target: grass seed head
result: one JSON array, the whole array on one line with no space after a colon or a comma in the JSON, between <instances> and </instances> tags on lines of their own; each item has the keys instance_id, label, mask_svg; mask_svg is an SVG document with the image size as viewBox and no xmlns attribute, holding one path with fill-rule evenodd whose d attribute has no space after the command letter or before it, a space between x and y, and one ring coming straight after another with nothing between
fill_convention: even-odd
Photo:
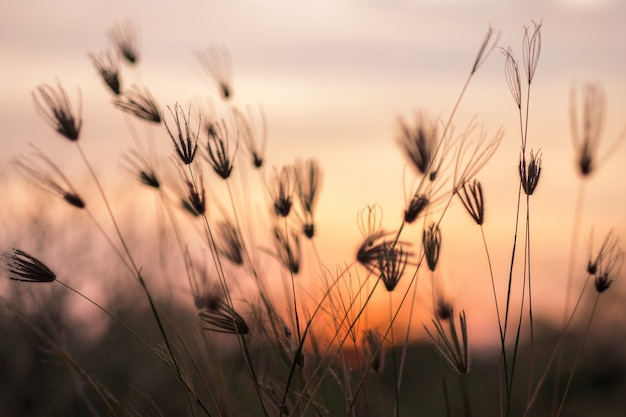
<instances>
[{"instance_id":1,"label":"grass seed head","mask_svg":"<svg viewBox=\"0 0 626 417\"><path fill-rule=\"evenodd\" d=\"M478 225L482 225L484 222L484 198L481 183L477 180L470 183L466 182L456 191L456 193L468 213L476 223Z\"/></svg>"},{"instance_id":2,"label":"grass seed head","mask_svg":"<svg viewBox=\"0 0 626 417\"><path fill-rule=\"evenodd\" d=\"M400 246L389 243L385 243L379 253L377 265L379 277L383 282L386 289L389 292L393 291L403 275L407 262L409 254Z\"/></svg>"},{"instance_id":3,"label":"grass seed head","mask_svg":"<svg viewBox=\"0 0 626 417\"><path fill-rule=\"evenodd\" d=\"M131 21L127 20L116 24L108 31L108 36L113 45L120 55L130 64L135 64L139 61L138 32L136 25Z\"/></svg>"},{"instance_id":4,"label":"grass seed head","mask_svg":"<svg viewBox=\"0 0 626 417\"><path fill-rule=\"evenodd\" d=\"M530 155L530 159L527 164L525 154L520 155L519 169L520 181L525 194L529 196L533 194L539 182L541 171L541 150L534 154L531 149Z\"/></svg>"},{"instance_id":5,"label":"grass seed head","mask_svg":"<svg viewBox=\"0 0 626 417\"><path fill-rule=\"evenodd\" d=\"M209 132L206 150L206 158L210 165L218 176L223 179L227 179L230 175L232 171L235 155L237 151L239 143L237 139L235 149L232 154L229 154L229 142L230 144L229 131L223 119L221 123L212 123Z\"/></svg>"},{"instance_id":6,"label":"grass seed head","mask_svg":"<svg viewBox=\"0 0 626 417\"><path fill-rule=\"evenodd\" d=\"M78 141L82 124L82 99L80 91L78 89L79 101L77 114L73 113L67 94L59 82L57 82L57 90L46 84L39 85L32 94L35 104L36 109L45 120L61 135L71 141Z\"/></svg>"},{"instance_id":7,"label":"grass seed head","mask_svg":"<svg viewBox=\"0 0 626 417\"><path fill-rule=\"evenodd\" d=\"M42 262L25 252L15 248L10 252L6 252L0 255L2 262L2 268L9 279L17 281L38 283L51 282L56 280L56 275Z\"/></svg>"},{"instance_id":8,"label":"grass seed head","mask_svg":"<svg viewBox=\"0 0 626 417\"><path fill-rule=\"evenodd\" d=\"M160 124L162 120L160 108L146 87L142 91L138 86L133 84L130 88L123 91L122 94L114 99L113 104L115 107L140 119L156 124Z\"/></svg>"},{"instance_id":9,"label":"grass seed head","mask_svg":"<svg viewBox=\"0 0 626 417\"><path fill-rule=\"evenodd\" d=\"M438 262L440 254L441 244L441 232L437 224L432 223L429 228L423 231L423 243L425 256L429 269L434 272Z\"/></svg>"},{"instance_id":10,"label":"grass seed head","mask_svg":"<svg viewBox=\"0 0 626 417\"><path fill-rule=\"evenodd\" d=\"M204 51L196 52L196 57L205 73L215 81L219 92L223 100L229 100L232 96L233 92L232 87L232 82L233 72L231 58L227 49L215 46L213 46Z\"/></svg>"},{"instance_id":11,"label":"grass seed head","mask_svg":"<svg viewBox=\"0 0 626 417\"><path fill-rule=\"evenodd\" d=\"M114 95L118 96L122 93L121 86L121 78L119 70L119 62L117 56L113 54L109 49L98 54L89 54L89 57L101 78L105 84L111 91Z\"/></svg>"}]
</instances>

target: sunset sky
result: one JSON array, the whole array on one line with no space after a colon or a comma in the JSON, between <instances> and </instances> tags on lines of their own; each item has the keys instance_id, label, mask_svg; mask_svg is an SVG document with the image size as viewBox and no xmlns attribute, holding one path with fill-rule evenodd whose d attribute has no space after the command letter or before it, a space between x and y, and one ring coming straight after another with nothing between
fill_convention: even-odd
<instances>
[{"instance_id":1,"label":"sunset sky","mask_svg":"<svg viewBox=\"0 0 626 417\"><path fill-rule=\"evenodd\" d=\"M130 146L127 128L87 56L108 47L107 32L115 23L129 19L140 31L140 62L137 70L122 66L124 86L133 83L147 86L161 106L218 99L212 82L202 71L193 54L215 44L226 48L232 57L234 106L264 106L269 132L267 152L269 167L292 162L296 158L317 157L324 170L324 186L318 207L319 247L323 262L333 271L337 263L350 262L360 241L355 214L368 204L378 203L384 208L383 226L389 231L399 226L406 195L402 183L411 184L415 175L395 142L398 116L412 121L417 111L447 120L489 26L501 33L499 46L510 47L521 62L524 27L542 21L543 44L531 95L529 147L542 150L544 167L540 185L532 201L535 276L539 310L551 311L565 278L578 180L575 170L569 123L569 93L574 82L599 81L607 93L607 114L601 153L626 129L626 3L615 0L477 1L446 0L252 1L41 1L5 1L0 7L0 111L1 135L0 174L13 170L8 162L14 154L28 152L28 143L35 144L73 176L85 171L68 142L56 135L35 111L31 93L39 84L60 81L75 104L79 88L82 94L84 125L80 143L110 187L128 179L119 173L119 154ZM503 143L488 166L478 176L485 190L487 213L485 230L502 292L510 258L518 184L517 165L520 144L517 112L504 77L504 56L496 49L472 80L454 122L460 132L474 118L492 134L502 127L506 130ZM456 201L443 223L442 264L437 276L449 297L469 311L473 321L493 323L493 306L480 232ZM626 144L600 163L598 171L587 183L579 249L580 264L586 262L585 241L592 226L596 229L596 246L611 227L626 242ZM14 190L0 202L6 207L24 199ZM152 132L165 150L171 144L163 129ZM412 230L416 250L422 232Z\"/></svg>"}]
</instances>

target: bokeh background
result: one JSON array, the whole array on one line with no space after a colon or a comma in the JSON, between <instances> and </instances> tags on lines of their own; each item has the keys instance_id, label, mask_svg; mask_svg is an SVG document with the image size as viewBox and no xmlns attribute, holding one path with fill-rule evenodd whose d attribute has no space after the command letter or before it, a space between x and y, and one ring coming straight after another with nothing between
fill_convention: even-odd
<instances>
[{"instance_id":1,"label":"bokeh background","mask_svg":"<svg viewBox=\"0 0 626 417\"><path fill-rule=\"evenodd\" d=\"M595 229L596 246L610 228L626 240L625 195L626 145L609 154L603 153L624 132L626 101L626 4L619 1L566 0L536 1L328 1L304 2L282 1L64 1L28 1L4 1L0 6L0 150L2 250L18 245L47 248L49 260L64 259L61 271L81 271L80 287L98 298L109 269L104 265L85 267L76 251L88 246L92 256L105 258L98 239L78 231L79 220L68 220L61 201L41 202L36 190L15 174L10 159L35 144L80 184L85 168L68 142L58 137L35 111L31 94L39 84L62 82L73 102L81 90L84 125L80 140L103 182L118 201L119 216L134 219L151 197L128 189L128 178L119 168L119 155L130 145L127 126L114 108L87 54L102 51L109 44L106 34L118 21L131 20L140 32L140 61L138 71L123 67L123 84L146 85L163 108L178 102L208 105L217 98L214 85L193 55L215 44L228 50L233 61L233 106L262 106L268 119L268 165L277 167L303 157L318 158L324 171L324 184L318 208L318 246L323 264L330 269L352 260L361 238L356 223L357 213L368 204L379 203L384 212L383 226L390 231L398 226L414 174L396 143L399 116L411 121L419 110L434 118L447 118L471 67L478 48L489 26L500 32L499 46L510 47L520 61L524 27L542 21L542 51L531 94L529 147L543 150L542 181L533 199L533 278L537 316L551 324L561 322L576 195L581 180L576 172L569 123L570 90L577 82L600 82L607 94L607 114L597 173L587 180L576 262L581 271L587 260L589 230ZM511 249L518 184L517 167L520 146L518 116L504 77L504 56L496 49L473 78L454 120L460 131L474 118L492 133L503 126L505 139L490 163L478 175L485 189L487 213L485 228L493 259L498 289L504 294ZM498 337L487 270L479 232L456 203L442 225L444 240L440 267L436 277L447 297L469 312L472 344L489 350ZM624 339L623 281L618 280L607 295L602 322L612 327L613 342ZM74 307L85 314L75 320L85 332L98 332L92 318L81 305ZM418 310L417 329L428 320L432 310L427 298ZM150 133L164 150L170 142L163 129ZM415 246L421 237L415 229Z\"/></svg>"}]
</instances>

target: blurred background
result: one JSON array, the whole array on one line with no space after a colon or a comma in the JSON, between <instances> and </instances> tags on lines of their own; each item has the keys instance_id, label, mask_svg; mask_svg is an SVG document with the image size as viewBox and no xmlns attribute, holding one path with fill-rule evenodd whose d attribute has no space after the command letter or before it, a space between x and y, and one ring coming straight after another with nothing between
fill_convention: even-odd
<instances>
[{"instance_id":1,"label":"blurred background","mask_svg":"<svg viewBox=\"0 0 626 417\"><path fill-rule=\"evenodd\" d=\"M396 230L415 175L397 144L398 119L412 121L418 112L447 121L489 26L500 33L499 47L510 47L521 63L524 28L542 21L542 50L531 93L528 146L543 151L542 181L532 200L533 286L536 317L546 328L546 345L554 345L553 329L561 323L577 192L582 182L576 171L569 121L570 91L575 83L599 82L607 94L607 112L597 172L585 181L584 205L576 248L574 291L580 290L588 257L592 229L595 249L611 228L623 242L626 237L626 186L624 182L626 146L607 151L626 129L626 52L624 48L626 5L617 0L481 1L334 1L298 2L278 0L221 2L217 1L64 1L39 1L5 2L0 6L0 123L1 249L19 247L38 255L56 272L91 297L124 313L132 308L136 283L119 284L117 266L108 261L113 255L88 219L75 216L63 202L29 185L10 162L15 155L30 152L33 143L60 167L78 188L88 188L87 172L71 143L55 134L35 110L32 95L38 85L62 83L74 105L82 96L81 144L113 201L113 205L140 259L149 266L152 255L157 233L149 223L160 215L154 211L154 196L133 185L120 167L120 154L131 146L128 128L87 56L109 46L108 32L118 22L131 21L138 30L140 58L136 69L122 65L122 84L147 86L161 107L192 104L208 112L221 105L214 81L205 73L194 54L213 46L225 47L232 59L233 95L229 105L263 107L268 125L267 171L300 158L317 158L324 170L324 183L317 209L316 242L322 264L331 271L352 260L362 239L357 226L357 212L375 202L383 208L383 228ZM504 140L489 164L476 177L482 181L486 200L485 232L490 249L500 298L505 296L517 201L520 140L518 115L504 76L504 57L497 48L474 76L453 122L460 132L474 119L492 134L504 127ZM498 340L492 293L479 231L456 201L441 225L444 243L436 279L444 295L469 315L471 345L488 357ZM89 352L105 352L108 362L114 358L118 339L100 313L79 300L67 300L54 289L24 289L12 282L0 285L4 297L31 313L55 304L42 326L58 327L55 337L76 348L76 355L89 364ZM616 280L599 308L583 363L594 364L579 377L598 390L582 385L579 392L593 393L585 404L609 404L613 410L626 410L626 405L611 396L624 388L624 357L619 355L625 338L623 280ZM7 392L2 400L18 411L4 415L50 415L38 409L38 399L52 400L46 392L61 385L70 384L64 395L77 397L70 377L60 375L46 348L15 319L15 311L2 310L3 325L15 344L3 343L4 376L29 375L25 380L9 379L2 384L25 394L22 407ZM427 278L414 321L416 338L423 342L422 323L429 323L432 313ZM166 156L172 145L163 128L138 127ZM167 292L190 302L183 277L180 282L168 283ZM138 372L129 376L102 376L102 380L145 383L149 377ZM305 256L304 265L309 281L301 287L316 289L316 273ZM380 294L371 303L386 309L387 294ZM166 267L151 265L156 271L176 271L176 261ZM250 210L265 211L263 195ZM411 232L418 249L422 231L415 229ZM590 311L591 295L585 299L582 317ZM142 312L132 311L127 321L141 320ZM103 207L94 207L96 215L106 219ZM587 410L573 402L572 409ZM406 324L406 313L397 323ZM602 351L600 361L591 357Z\"/></svg>"}]
</instances>

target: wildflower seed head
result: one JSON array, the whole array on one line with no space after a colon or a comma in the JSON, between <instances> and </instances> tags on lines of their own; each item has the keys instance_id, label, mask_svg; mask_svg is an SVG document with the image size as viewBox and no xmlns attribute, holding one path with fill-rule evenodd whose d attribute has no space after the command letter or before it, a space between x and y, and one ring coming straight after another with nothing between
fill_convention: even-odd
<instances>
[{"instance_id":1,"label":"wildflower seed head","mask_svg":"<svg viewBox=\"0 0 626 417\"><path fill-rule=\"evenodd\" d=\"M244 250L242 241L241 241L239 232L235 226L229 221L223 221L218 224L217 232L218 238L216 242L218 248L218 252L235 265L243 265L244 261L243 254Z\"/></svg>"},{"instance_id":2,"label":"wildflower seed head","mask_svg":"<svg viewBox=\"0 0 626 417\"><path fill-rule=\"evenodd\" d=\"M109 49L98 54L89 54L89 57L101 78L105 84L114 95L119 96L121 93L121 79L119 69L119 62L117 56L113 54Z\"/></svg>"},{"instance_id":3,"label":"wildflower seed head","mask_svg":"<svg viewBox=\"0 0 626 417\"><path fill-rule=\"evenodd\" d=\"M78 89L79 101L77 114L73 113L67 94L59 82L57 82L57 89L45 84L39 85L32 94L35 104L36 109L40 114L56 132L71 141L78 141L82 124L82 95Z\"/></svg>"},{"instance_id":4,"label":"wildflower seed head","mask_svg":"<svg viewBox=\"0 0 626 417\"><path fill-rule=\"evenodd\" d=\"M478 225L482 225L484 222L484 198L481 183L475 179L472 183L464 182L462 186L458 189L456 193L468 213L476 223Z\"/></svg>"},{"instance_id":5,"label":"wildflower seed head","mask_svg":"<svg viewBox=\"0 0 626 417\"><path fill-rule=\"evenodd\" d=\"M504 131L501 127L490 139L487 131L481 127L478 133L478 137L475 141L471 141L470 137L474 135L477 125L472 122L468 126L463 134L457 151L454 175L453 191L455 191L466 182L471 181L489 161L498 148L504 136Z\"/></svg>"},{"instance_id":6,"label":"wildflower seed head","mask_svg":"<svg viewBox=\"0 0 626 417\"><path fill-rule=\"evenodd\" d=\"M313 216L313 213L322 183L323 175L319 162L315 159L308 159L303 162L299 161L295 164L298 195L299 201L304 212Z\"/></svg>"},{"instance_id":7,"label":"wildflower seed head","mask_svg":"<svg viewBox=\"0 0 626 417\"><path fill-rule=\"evenodd\" d=\"M435 331L431 332L428 327L424 326L436 349L455 371L462 375L469 373L471 364L469 350L467 324L465 312L463 310L459 315L459 329L457 329L455 317L452 315L446 320L448 325L448 330L445 329L440 318L436 316L432 322L435 327Z\"/></svg>"},{"instance_id":8,"label":"wildflower seed head","mask_svg":"<svg viewBox=\"0 0 626 417\"><path fill-rule=\"evenodd\" d=\"M398 143L411 163L421 175L425 175L429 173L436 176L436 171L431 172L437 144L437 130L436 125L431 125L424 120L424 116L419 113L414 126L409 126L405 121L401 119L399 128Z\"/></svg>"},{"instance_id":9,"label":"wildflower seed head","mask_svg":"<svg viewBox=\"0 0 626 417\"><path fill-rule=\"evenodd\" d=\"M56 165L37 148L33 146L34 151L32 159L26 156L15 156L11 162L15 165L19 172L35 185L60 197L68 203L73 206L80 209L85 208L85 203L75 190L67 178Z\"/></svg>"},{"instance_id":10,"label":"wildflower seed head","mask_svg":"<svg viewBox=\"0 0 626 417\"><path fill-rule=\"evenodd\" d=\"M273 202L274 213L278 216L283 217L287 217L291 210L296 183L296 174L293 166L283 166L280 171L274 169L270 187L270 192Z\"/></svg>"},{"instance_id":11,"label":"wildflower seed head","mask_svg":"<svg viewBox=\"0 0 626 417\"><path fill-rule=\"evenodd\" d=\"M196 56L202 68L208 76L212 78L215 82L222 99L227 100L232 97L232 64L230 55L226 49L214 46L204 51L198 52L197 51Z\"/></svg>"},{"instance_id":12,"label":"wildflower seed head","mask_svg":"<svg viewBox=\"0 0 626 417\"><path fill-rule=\"evenodd\" d=\"M402 276L404 272L409 254L399 245L394 245L390 243L385 243L382 248L379 254L377 266L378 267L379 277L384 284L387 291L390 292L394 290Z\"/></svg>"},{"instance_id":13,"label":"wildflower seed head","mask_svg":"<svg viewBox=\"0 0 626 417\"><path fill-rule=\"evenodd\" d=\"M508 86L513 98L516 105L518 109L521 109L521 84L519 70L519 66L516 60L513 55L511 47L501 50L505 57L505 75Z\"/></svg>"},{"instance_id":14,"label":"wildflower seed head","mask_svg":"<svg viewBox=\"0 0 626 417\"><path fill-rule=\"evenodd\" d=\"M133 84L130 88L123 91L122 94L114 99L113 104L115 107L140 119L156 124L160 124L162 120L161 116L161 112L158 105L146 87L142 91L138 86Z\"/></svg>"},{"instance_id":15,"label":"wildflower seed head","mask_svg":"<svg viewBox=\"0 0 626 417\"><path fill-rule=\"evenodd\" d=\"M199 312L199 316L204 324L203 329L221 333L245 335L249 333L249 328L243 317L225 302L218 295L207 295Z\"/></svg>"},{"instance_id":16,"label":"wildflower seed head","mask_svg":"<svg viewBox=\"0 0 626 417\"><path fill-rule=\"evenodd\" d=\"M595 275L595 286L598 293L606 291L614 280L619 275L624 259L624 253L621 248L619 240L612 229L604 239L594 259L589 259L587 267L587 272L591 275Z\"/></svg>"},{"instance_id":17,"label":"wildflower seed head","mask_svg":"<svg viewBox=\"0 0 626 417\"><path fill-rule=\"evenodd\" d=\"M605 291L609 288L613 281L614 280L608 277L610 276L606 273L602 274L600 274L595 278L594 282L597 293L601 293Z\"/></svg>"},{"instance_id":18,"label":"wildflower seed head","mask_svg":"<svg viewBox=\"0 0 626 417\"><path fill-rule=\"evenodd\" d=\"M471 74L474 74L482 64L485 61L496 46L500 37L500 32L495 32L491 26L490 26L480 47L472 67Z\"/></svg>"},{"instance_id":19,"label":"wildflower seed head","mask_svg":"<svg viewBox=\"0 0 626 417\"><path fill-rule=\"evenodd\" d=\"M230 143L229 132L226 124L222 119L222 123L212 123L212 134L209 134L206 150L206 158L213 170L223 179L227 179L230 175L232 171L235 154L237 150L239 141L237 141L235 149L232 154L229 154L229 141Z\"/></svg>"},{"instance_id":20,"label":"wildflower seed head","mask_svg":"<svg viewBox=\"0 0 626 417\"><path fill-rule=\"evenodd\" d=\"M407 208L404 212L404 221L408 224L413 223L425 210L429 203L429 200L427 196L418 192L414 194L414 195L409 203Z\"/></svg>"},{"instance_id":21,"label":"wildflower seed head","mask_svg":"<svg viewBox=\"0 0 626 417\"><path fill-rule=\"evenodd\" d=\"M595 170L598 156L598 149L600 144L604 126L606 110L606 99L604 91L599 85L590 83L583 86L580 93L576 88L572 88L570 96L570 122L579 172L583 177L587 177ZM579 117L582 119L579 125ZM582 105L580 109L578 105Z\"/></svg>"},{"instance_id":22,"label":"wildflower seed head","mask_svg":"<svg viewBox=\"0 0 626 417\"><path fill-rule=\"evenodd\" d=\"M533 194L539 181L541 172L541 151L539 151L535 154L531 149L530 155L530 159L527 164L525 156L522 152L520 159L519 166L520 181L525 194L529 196Z\"/></svg>"},{"instance_id":23,"label":"wildflower seed head","mask_svg":"<svg viewBox=\"0 0 626 417\"><path fill-rule=\"evenodd\" d=\"M32 282L36 283L51 282L56 279L56 275L43 263L34 257L23 251L15 248L10 252L1 253L2 268L5 272L7 277L12 280L26 282Z\"/></svg>"},{"instance_id":24,"label":"wildflower seed head","mask_svg":"<svg viewBox=\"0 0 626 417\"><path fill-rule=\"evenodd\" d=\"M187 182L186 185L188 192L186 198L182 200L183 208L195 216L200 216L206 213L205 191L202 179L198 188L193 182Z\"/></svg>"},{"instance_id":25,"label":"wildflower seed head","mask_svg":"<svg viewBox=\"0 0 626 417\"><path fill-rule=\"evenodd\" d=\"M299 273L301 262L301 252L300 239L297 233L291 232L285 232L280 228L274 226L273 233L274 244L277 252L277 258L282 265L289 271L295 275Z\"/></svg>"},{"instance_id":26,"label":"wildflower seed head","mask_svg":"<svg viewBox=\"0 0 626 417\"><path fill-rule=\"evenodd\" d=\"M263 167L265 146L267 139L267 122L263 109L259 107L259 117L255 117L250 107L248 109L247 116L241 111L235 108L234 112L239 128L244 145L251 157L253 166L258 169Z\"/></svg>"},{"instance_id":27,"label":"wildflower seed head","mask_svg":"<svg viewBox=\"0 0 626 417\"><path fill-rule=\"evenodd\" d=\"M370 364L369 370L375 374L381 374L384 369L384 356L383 339L380 333L374 329L366 329L363 333L363 343L366 356L366 364Z\"/></svg>"},{"instance_id":28,"label":"wildflower seed head","mask_svg":"<svg viewBox=\"0 0 626 417\"><path fill-rule=\"evenodd\" d=\"M435 311L435 316L440 320L446 321L451 319L454 315L454 310L452 304L445 299L441 297L437 299Z\"/></svg>"},{"instance_id":29,"label":"wildflower seed head","mask_svg":"<svg viewBox=\"0 0 626 417\"><path fill-rule=\"evenodd\" d=\"M311 239L314 237L315 233L315 228L314 224L310 223L307 223L303 224L303 233L307 238Z\"/></svg>"},{"instance_id":30,"label":"wildflower seed head","mask_svg":"<svg viewBox=\"0 0 626 417\"><path fill-rule=\"evenodd\" d=\"M165 127L173 143L177 155L181 162L186 165L190 165L194 160L198 147L198 138L200 126L200 121L199 119L198 129L195 133L190 129L191 115L191 106L190 106L186 115L182 107L176 104L173 110L168 106L168 109L174 121L176 131L173 133L166 120L164 123Z\"/></svg>"},{"instance_id":31,"label":"wildflower seed head","mask_svg":"<svg viewBox=\"0 0 626 417\"><path fill-rule=\"evenodd\" d=\"M136 26L130 21L123 21L125 22L120 22L113 26L108 33L108 37L120 55L130 64L135 64L139 61L138 42L138 35Z\"/></svg>"},{"instance_id":32,"label":"wildflower seed head","mask_svg":"<svg viewBox=\"0 0 626 417\"><path fill-rule=\"evenodd\" d=\"M423 243L425 256L429 269L434 272L438 262L440 254L441 244L441 232L437 224L434 223L429 226L429 228L424 230L422 239Z\"/></svg>"},{"instance_id":33,"label":"wildflower seed head","mask_svg":"<svg viewBox=\"0 0 626 417\"><path fill-rule=\"evenodd\" d=\"M542 22L537 23L533 21L533 28L525 27L525 31L523 39L523 61L528 83L530 85L537 67L541 50L541 30Z\"/></svg>"},{"instance_id":34,"label":"wildflower seed head","mask_svg":"<svg viewBox=\"0 0 626 417\"><path fill-rule=\"evenodd\" d=\"M131 149L126 154L122 155L123 168L142 184L152 188L159 189L161 184L151 164L135 149Z\"/></svg>"}]
</instances>

